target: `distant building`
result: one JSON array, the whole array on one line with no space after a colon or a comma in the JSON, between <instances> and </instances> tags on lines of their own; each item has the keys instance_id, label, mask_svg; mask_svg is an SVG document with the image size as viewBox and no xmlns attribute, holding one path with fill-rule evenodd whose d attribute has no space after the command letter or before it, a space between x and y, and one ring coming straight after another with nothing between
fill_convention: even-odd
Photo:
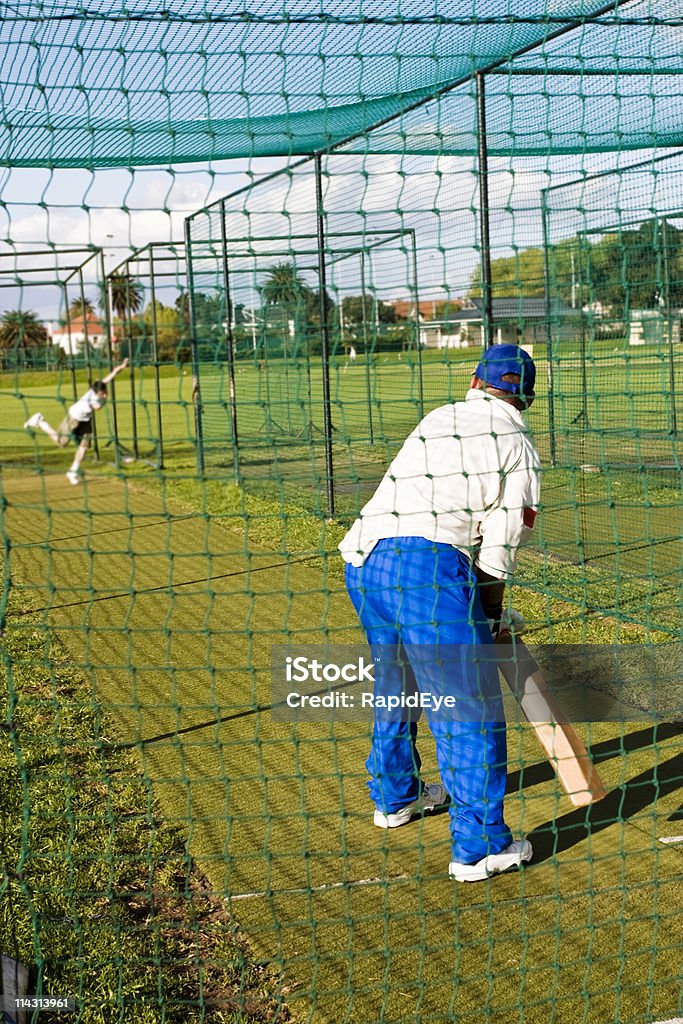
<instances>
[{"instance_id":1,"label":"distant building","mask_svg":"<svg viewBox=\"0 0 683 1024\"><path fill-rule=\"evenodd\" d=\"M450 301L443 299L420 300L418 304L419 318L423 320L433 321L438 319L439 315L444 309L448 309L450 313L455 313L463 304L461 300L455 299ZM409 320L414 320L415 314L415 300L397 300L388 303L394 310L398 319Z\"/></svg>"},{"instance_id":2,"label":"distant building","mask_svg":"<svg viewBox=\"0 0 683 1024\"><path fill-rule=\"evenodd\" d=\"M106 325L94 314L89 314L85 317L79 316L72 319L67 323L62 322L51 325L48 331L52 344L61 348L69 355L77 355L83 348L87 341L93 348L105 348L107 344L107 334Z\"/></svg>"},{"instance_id":3,"label":"distant building","mask_svg":"<svg viewBox=\"0 0 683 1024\"><path fill-rule=\"evenodd\" d=\"M514 297L510 298L494 298L492 302L492 313L495 344L510 343L530 346L546 342L548 317L545 298ZM420 320L420 340L423 347L436 348L482 347L484 343L483 302L481 298L475 298L471 303L441 319ZM554 298L550 309L553 337L557 340L569 340L576 337L581 312Z\"/></svg>"},{"instance_id":4,"label":"distant building","mask_svg":"<svg viewBox=\"0 0 683 1024\"><path fill-rule=\"evenodd\" d=\"M630 311L628 326L628 335L629 345L662 344L679 344L681 339L681 319L683 311L679 309L672 310L670 317L664 314L662 310L652 309L635 310Z\"/></svg>"}]
</instances>

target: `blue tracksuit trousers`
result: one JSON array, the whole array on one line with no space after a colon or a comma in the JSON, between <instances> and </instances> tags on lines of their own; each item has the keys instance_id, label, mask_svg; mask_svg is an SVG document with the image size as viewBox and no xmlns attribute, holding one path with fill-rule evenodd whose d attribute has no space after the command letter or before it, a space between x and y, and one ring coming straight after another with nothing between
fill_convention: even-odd
<instances>
[{"instance_id":1,"label":"blue tracksuit trousers","mask_svg":"<svg viewBox=\"0 0 683 1024\"><path fill-rule=\"evenodd\" d=\"M414 691L458 697L460 710L456 716L425 710L434 739L442 782L452 798L450 813L453 859L469 864L505 848L513 839L502 815L507 769L505 728L497 672L488 647L482 664L476 661L477 647L493 642L468 558L453 547L411 536L381 540L360 569L346 565L347 589L372 647L375 661L375 696ZM375 805L385 813L394 812L418 798L422 785L419 775L421 763L416 743L419 708L408 714L375 712L371 750L366 766L370 775L369 790Z\"/></svg>"}]
</instances>

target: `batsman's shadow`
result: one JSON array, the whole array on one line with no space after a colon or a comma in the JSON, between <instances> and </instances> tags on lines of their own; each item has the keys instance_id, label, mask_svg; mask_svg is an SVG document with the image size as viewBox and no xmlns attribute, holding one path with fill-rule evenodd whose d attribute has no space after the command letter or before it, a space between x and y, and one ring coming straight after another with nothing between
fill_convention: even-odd
<instances>
[{"instance_id":1,"label":"batsman's shadow","mask_svg":"<svg viewBox=\"0 0 683 1024\"><path fill-rule=\"evenodd\" d=\"M617 756L621 757L636 750L653 747L665 740L674 738L683 734L683 725L679 723L664 722L655 724L633 732L591 745L590 750L591 757L596 765ZM511 795L520 791L552 780L556 776L549 761L544 759L533 764L525 766L519 770L508 772L506 792Z\"/></svg>"},{"instance_id":2,"label":"batsman's shadow","mask_svg":"<svg viewBox=\"0 0 683 1024\"><path fill-rule=\"evenodd\" d=\"M538 864L567 850L589 837L642 811L657 800L683 788L683 753L679 753L638 774L613 790L601 802L573 810L538 827L528 834L534 849L534 863ZM596 745L591 752L596 762L627 751L647 746L660 740L678 735L683 731L679 725L662 724L622 737Z\"/></svg>"}]
</instances>

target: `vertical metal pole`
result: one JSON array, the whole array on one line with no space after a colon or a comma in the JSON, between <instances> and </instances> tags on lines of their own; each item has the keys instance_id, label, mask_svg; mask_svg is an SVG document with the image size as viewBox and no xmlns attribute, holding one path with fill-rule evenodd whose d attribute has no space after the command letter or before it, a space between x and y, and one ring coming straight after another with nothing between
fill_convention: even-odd
<instances>
[{"instance_id":1,"label":"vertical metal pole","mask_svg":"<svg viewBox=\"0 0 683 1024\"><path fill-rule=\"evenodd\" d=\"M112 340L113 330L109 286L109 281L106 275L104 257L104 252L100 250L100 271L102 294L102 305L104 317L107 341L107 354L110 372L114 369ZM114 455L116 468L120 467L120 456L118 426L115 379L112 379L109 386L112 398L112 415L114 434Z\"/></svg>"},{"instance_id":2,"label":"vertical metal pole","mask_svg":"<svg viewBox=\"0 0 683 1024\"><path fill-rule=\"evenodd\" d=\"M334 474L332 443L332 429L329 361L330 357L330 347L326 285L325 256L325 235L322 178L322 159L319 153L314 157L316 194L318 267L318 274L320 293L323 403L325 456L327 484L327 494L329 515L333 516L335 511Z\"/></svg>"},{"instance_id":3,"label":"vertical metal pole","mask_svg":"<svg viewBox=\"0 0 683 1024\"><path fill-rule=\"evenodd\" d=\"M412 239L412 261L413 281L412 288L415 306L415 340L417 356L418 374L418 397L419 419L422 420L424 412L423 372L420 337L420 320L417 260L416 233L414 229L408 229L408 233Z\"/></svg>"},{"instance_id":4,"label":"vertical metal pole","mask_svg":"<svg viewBox=\"0 0 683 1024\"><path fill-rule=\"evenodd\" d=\"M367 312L366 301L365 264L365 252L361 249L361 284L362 306L362 321L365 364L366 393L367 399L367 410L369 429L369 435L370 443L374 444L374 434L372 410L372 398L370 368L370 355L368 345Z\"/></svg>"},{"instance_id":5,"label":"vertical metal pole","mask_svg":"<svg viewBox=\"0 0 683 1024\"><path fill-rule=\"evenodd\" d=\"M194 280L192 261L190 221L188 217L184 223L184 231L187 281L188 285L189 337L191 354L194 404L194 415L197 471L203 474L205 465L203 435L203 423L200 382L200 374L195 322Z\"/></svg>"},{"instance_id":6,"label":"vertical metal pole","mask_svg":"<svg viewBox=\"0 0 683 1024\"><path fill-rule=\"evenodd\" d=\"M150 291L152 314L152 354L154 367L157 429L159 454L158 461L158 468L164 469L163 431L160 380L160 371L158 353L158 326L156 305L155 269L153 252L154 246L149 244L149 263Z\"/></svg>"},{"instance_id":7,"label":"vertical metal pole","mask_svg":"<svg viewBox=\"0 0 683 1024\"><path fill-rule=\"evenodd\" d=\"M130 381L131 403L132 430L133 438L133 452L136 460L139 456L135 380L135 370L133 352L133 325L131 303L131 288L130 263L126 263L126 309L124 312L124 324L126 321L126 314L127 312Z\"/></svg>"},{"instance_id":8,"label":"vertical metal pole","mask_svg":"<svg viewBox=\"0 0 683 1024\"><path fill-rule=\"evenodd\" d=\"M670 392L671 396L671 407L670 430L673 435L677 435L677 425L675 365L673 345L673 323L671 299L669 255L668 250L668 236L666 218L661 218L661 226L663 269L662 282L664 294L663 295L667 329L667 348Z\"/></svg>"},{"instance_id":9,"label":"vertical metal pole","mask_svg":"<svg viewBox=\"0 0 683 1024\"><path fill-rule=\"evenodd\" d=\"M228 376L229 382L229 395L233 453L233 468L235 481L239 483L240 476L238 440L238 425L236 395L235 366L235 352L233 328L233 306L230 288L230 280L227 245L228 244L225 205L223 200L220 205L220 213L223 279L225 296L225 307L227 325L226 330Z\"/></svg>"},{"instance_id":10,"label":"vertical metal pole","mask_svg":"<svg viewBox=\"0 0 683 1024\"><path fill-rule=\"evenodd\" d=\"M478 150L479 208L481 264L482 302L482 316L485 349L494 344L493 328L490 235L489 200L488 185L488 160L486 122L485 78L483 73L479 72L474 75L476 87Z\"/></svg>"},{"instance_id":11,"label":"vertical metal pole","mask_svg":"<svg viewBox=\"0 0 683 1024\"><path fill-rule=\"evenodd\" d=\"M69 347L70 369L72 384L73 399L75 403L78 399L78 391L76 377L74 346L72 335L71 318L69 308L68 287L65 282L63 286L65 310Z\"/></svg>"},{"instance_id":12,"label":"vertical metal pole","mask_svg":"<svg viewBox=\"0 0 683 1024\"><path fill-rule=\"evenodd\" d=\"M550 456L551 465L556 466L556 448L555 425L553 358L553 343L551 317L551 284L550 271L548 217L546 189L542 189L541 194L542 228L543 232L544 274L544 296L546 331L546 358L548 401L548 421Z\"/></svg>"},{"instance_id":13,"label":"vertical metal pole","mask_svg":"<svg viewBox=\"0 0 683 1024\"><path fill-rule=\"evenodd\" d=\"M580 321L581 326L580 341L581 376L582 398L581 411L577 420L588 426L588 416L587 393L588 389L587 372L586 324L583 308L583 268L584 248L587 264L590 259L590 252L585 234L579 233L579 273L578 286ZM590 279L590 271L586 276L588 282ZM588 301L592 298L588 295Z\"/></svg>"},{"instance_id":14,"label":"vertical metal pole","mask_svg":"<svg viewBox=\"0 0 683 1024\"><path fill-rule=\"evenodd\" d=\"M84 341L89 387L92 383L92 369L90 347L90 343L85 306L85 298L82 265L78 270L80 296L84 330ZM96 421L95 416L92 416L92 427L93 443L95 458L99 461L99 448Z\"/></svg>"}]
</instances>

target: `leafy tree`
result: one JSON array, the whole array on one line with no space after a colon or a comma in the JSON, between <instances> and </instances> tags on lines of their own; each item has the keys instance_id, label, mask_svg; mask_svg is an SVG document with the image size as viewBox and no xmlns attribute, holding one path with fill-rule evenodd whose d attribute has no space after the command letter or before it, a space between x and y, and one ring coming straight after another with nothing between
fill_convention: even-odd
<instances>
[{"instance_id":1,"label":"leafy tree","mask_svg":"<svg viewBox=\"0 0 683 1024\"><path fill-rule=\"evenodd\" d=\"M155 322L156 330L157 354L159 361L171 361L176 357L176 353L182 333L182 324L178 309L166 306L157 299L153 305L150 301L141 317L146 329L145 333L151 340Z\"/></svg>"},{"instance_id":2,"label":"leafy tree","mask_svg":"<svg viewBox=\"0 0 683 1024\"><path fill-rule=\"evenodd\" d=\"M194 314L198 333L203 337L223 336L224 332L223 324L225 319L222 294L218 292L208 295L197 291L193 296ZM181 292L177 297L174 304L179 323L185 333L189 332L190 322L190 298L186 292Z\"/></svg>"},{"instance_id":3,"label":"leafy tree","mask_svg":"<svg viewBox=\"0 0 683 1024\"><path fill-rule=\"evenodd\" d=\"M4 312L0 318L0 350L25 350L38 347L47 344L48 338L47 330L36 313L30 311L13 310Z\"/></svg>"},{"instance_id":4,"label":"leafy tree","mask_svg":"<svg viewBox=\"0 0 683 1024\"><path fill-rule=\"evenodd\" d=\"M552 283L552 292L567 304L581 307L597 302L616 311L637 308L654 309L668 302L673 309L683 306L683 232L663 218L652 218L635 228L592 238L580 234L553 245L548 254ZM540 297L544 295L545 270L543 249L529 247L510 256L493 260L491 264L493 298L511 296ZM481 297L481 266L473 274L469 294L471 298Z\"/></svg>"},{"instance_id":5,"label":"leafy tree","mask_svg":"<svg viewBox=\"0 0 683 1024\"><path fill-rule=\"evenodd\" d=\"M666 301L675 309L683 305L683 232L663 219L655 218L642 223L637 229L605 235L595 243L583 247L581 277L590 283L590 301L598 300L604 304L623 309L651 309L661 307Z\"/></svg>"},{"instance_id":6,"label":"leafy tree","mask_svg":"<svg viewBox=\"0 0 683 1024\"><path fill-rule=\"evenodd\" d=\"M342 314L345 325L354 326L366 323L370 324L375 322L386 324L392 324L398 322L396 312L393 306L376 299L371 295L348 296L343 299L341 305Z\"/></svg>"},{"instance_id":7,"label":"leafy tree","mask_svg":"<svg viewBox=\"0 0 683 1024\"><path fill-rule=\"evenodd\" d=\"M544 295L544 261L543 250L538 248L531 248L518 251L512 256L495 259L491 263L492 292L494 297L515 297L522 295L529 297L540 297ZM471 299L482 297L481 274L481 265L479 265L473 274L468 295Z\"/></svg>"}]
</instances>

